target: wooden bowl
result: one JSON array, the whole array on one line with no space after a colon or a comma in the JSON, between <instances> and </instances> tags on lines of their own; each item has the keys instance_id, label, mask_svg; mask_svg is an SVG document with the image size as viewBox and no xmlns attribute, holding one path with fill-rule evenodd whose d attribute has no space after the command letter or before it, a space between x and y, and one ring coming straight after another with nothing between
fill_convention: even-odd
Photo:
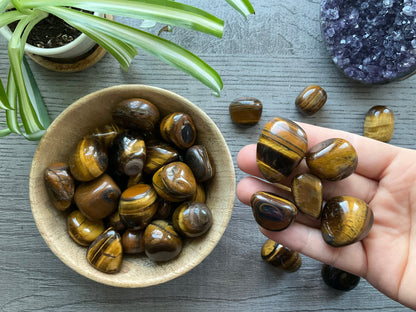
<instances>
[{"instance_id":1,"label":"wooden bowl","mask_svg":"<svg viewBox=\"0 0 416 312\"><path fill-rule=\"evenodd\" d=\"M214 248L222 236L229 222L233 210L235 195L235 173L232 159L224 138L214 122L198 107L186 99L172 92L154 87L139 85L121 85L104 89L90 94L78 100L62 112L51 125L41 140L35 153L30 174L29 187L31 207L34 218L41 235L54 254L73 270L90 279L101 283L119 287L135 288L160 284L181 276L199 264ZM198 133L197 143L205 145L211 155L216 168L216 175L206 186L207 198L206 203L212 211L213 217L213 224L210 230L204 236L194 239L186 239L181 254L175 259L165 263L155 263L144 256L124 256L121 272L114 274L108 274L98 271L86 261L86 248L78 245L72 240L67 232L66 221L67 214L57 210L50 202L43 178L45 168L53 162L62 161L66 162L69 154L83 136L90 133L95 129L111 121L111 112L114 106L123 99L138 97L146 99L158 106L162 116L174 111L180 111L191 115L196 125Z\"/></svg>"}]
</instances>

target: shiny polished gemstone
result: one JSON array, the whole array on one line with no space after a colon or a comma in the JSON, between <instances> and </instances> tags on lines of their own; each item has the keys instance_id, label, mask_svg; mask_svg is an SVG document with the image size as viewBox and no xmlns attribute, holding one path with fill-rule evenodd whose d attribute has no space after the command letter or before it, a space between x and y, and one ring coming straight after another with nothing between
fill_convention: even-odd
<instances>
[{"instance_id":1,"label":"shiny polished gemstone","mask_svg":"<svg viewBox=\"0 0 416 312\"><path fill-rule=\"evenodd\" d=\"M195 145L186 150L185 156L185 160L186 164L190 167L194 175L197 182L204 182L214 177L215 173L215 167L207 149L202 145Z\"/></svg>"},{"instance_id":2,"label":"shiny polished gemstone","mask_svg":"<svg viewBox=\"0 0 416 312\"><path fill-rule=\"evenodd\" d=\"M334 247L339 247L351 244L361 240L366 237L372 227L374 218L372 210L367 205L364 201L350 196L338 196L327 201L323 209L321 221L321 232L325 242Z\"/></svg>"},{"instance_id":3,"label":"shiny polished gemstone","mask_svg":"<svg viewBox=\"0 0 416 312\"><path fill-rule=\"evenodd\" d=\"M306 162L311 172L312 173L322 179L333 181L344 179L354 172L358 164L358 158L355 148L347 141L340 138L332 138L317 144L310 149L306 156Z\"/></svg>"},{"instance_id":4,"label":"shiny polished gemstone","mask_svg":"<svg viewBox=\"0 0 416 312\"><path fill-rule=\"evenodd\" d=\"M88 249L87 254L87 259L91 265L100 271L107 273L115 273L119 272L122 264L123 253L120 235L114 230L114 229L110 228L101 234L93 241Z\"/></svg>"},{"instance_id":5,"label":"shiny polished gemstone","mask_svg":"<svg viewBox=\"0 0 416 312\"><path fill-rule=\"evenodd\" d=\"M302 128L292 121L282 118L276 117L270 121L264 126L257 144L257 164L264 178L271 182L278 182L289 176L298 165L305 155L308 147L307 138L306 134Z\"/></svg>"},{"instance_id":6,"label":"shiny polished gemstone","mask_svg":"<svg viewBox=\"0 0 416 312\"><path fill-rule=\"evenodd\" d=\"M282 269L288 272L294 272L298 270L302 264L302 260L300 254L296 251L290 249L268 238L263 245L261 251L261 256L264 261Z\"/></svg>"},{"instance_id":7,"label":"shiny polished gemstone","mask_svg":"<svg viewBox=\"0 0 416 312\"><path fill-rule=\"evenodd\" d=\"M395 121L393 112L388 108L384 106L374 106L368 111L365 118L364 127L364 136L367 137L384 142L389 142L393 135Z\"/></svg>"},{"instance_id":8,"label":"shiny polished gemstone","mask_svg":"<svg viewBox=\"0 0 416 312\"><path fill-rule=\"evenodd\" d=\"M286 229L294 220L297 214L297 209L295 205L291 202L285 199L273 194L266 192L260 191L253 194L251 198L251 206L254 217L257 223L264 228L268 230L275 231L280 231Z\"/></svg>"},{"instance_id":9,"label":"shiny polished gemstone","mask_svg":"<svg viewBox=\"0 0 416 312\"><path fill-rule=\"evenodd\" d=\"M307 115L312 115L319 111L326 102L327 100L327 94L325 90L321 87L317 85L310 85L303 89L300 93L295 100L295 104L299 111Z\"/></svg>"},{"instance_id":10,"label":"shiny polished gemstone","mask_svg":"<svg viewBox=\"0 0 416 312\"><path fill-rule=\"evenodd\" d=\"M244 125L253 125L257 123L260 119L262 114L262 110L263 106L260 100L252 97L242 97L234 100L230 103L229 108L229 113L231 118L234 123Z\"/></svg>"},{"instance_id":11,"label":"shiny polished gemstone","mask_svg":"<svg viewBox=\"0 0 416 312\"><path fill-rule=\"evenodd\" d=\"M322 278L325 283L332 288L339 290L345 291L349 291L353 289L358 285L360 281L360 277L326 264L323 263L321 272Z\"/></svg>"},{"instance_id":12,"label":"shiny polished gemstone","mask_svg":"<svg viewBox=\"0 0 416 312\"><path fill-rule=\"evenodd\" d=\"M317 177L309 173L299 174L300 175L295 176L292 182L292 191L295 203L299 210L304 213L316 219L320 218L322 210L322 184L321 180Z\"/></svg>"}]
</instances>

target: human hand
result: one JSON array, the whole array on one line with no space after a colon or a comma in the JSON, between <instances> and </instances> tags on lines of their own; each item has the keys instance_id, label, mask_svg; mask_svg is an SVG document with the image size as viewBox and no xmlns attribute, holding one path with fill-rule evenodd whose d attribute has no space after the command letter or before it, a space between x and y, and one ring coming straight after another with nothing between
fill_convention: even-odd
<instances>
[{"instance_id":1,"label":"human hand","mask_svg":"<svg viewBox=\"0 0 416 312\"><path fill-rule=\"evenodd\" d=\"M320 261L364 278L376 288L389 297L411 308L416 309L416 299L414 292L416 285L416 151L397 147L347 132L298 123L308 135L309 147L330 138L344 138L354 146L358 155L358 165L355 173L345 179L335 182L323 181L323 194L324 200L340 195L348 195L364 200L374 212L374 224L367 237L361 241L344 247L336 248L325 243L322 237L318 222L299 213L294 223L283 231L273 232L260 228L263 234L287 247ZM237 156L237 163L240 169L252 176L243 178L237 185L237 196L242 203L250 205L251 194L258 191L268 191L290 199L290 194L258 178L262 176L256 164L256 144L244 146ZM306 171L306 165L303 160L297 171ZM290 185L292 174L283 184Z\"/></svg>"}]
</instances>

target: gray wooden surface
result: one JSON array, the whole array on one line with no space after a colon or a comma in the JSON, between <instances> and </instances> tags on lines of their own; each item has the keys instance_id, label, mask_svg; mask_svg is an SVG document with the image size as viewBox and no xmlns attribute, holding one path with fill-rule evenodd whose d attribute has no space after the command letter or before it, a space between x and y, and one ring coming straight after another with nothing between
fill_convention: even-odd
<instances>
[{"instance_id":1,"label":"gray wooden surface","mask_svg":"<svg viewBox=\"0 0 416 312\"><path fill-rule=\"evenodd\" d=\"M319 22L319 0L278 1L252 0L257 14L245 20L222 1L197 0L192 2L226 19L224 38L219 39L206 35L178 29L162 35L183 45L199 55L221 73L225 88L218 99L208 89L195 80L140 51L128 73L122 72L114 59L109 55L93 67L83 72L70 74L60 74L32 65L52 119L73 101L93 91L116 84L141 83L169 89L189 99L205 110L222 130L234 159L242 145L255 142L265 122L277 115L318 125L341 129L362 134L364 115L371 106L379 104L388 105L396 114L396 128L391 144L415 149L416 92L414 88L416 76L401 82L372 87L360 85L345 78L332 64L322 44ZM320 277L321 263L303 256L303 266L297 273L286 274L262 262L259 250L265 239L258 230L249 207L242 205L237 199L229 227L213 252L196 268L182 277L162 285L143 289L120 289L98 284L79 275L67 267L48 249L37 229L31 214L28 192L28 179L31 162L37 144L12 135L0 140L0 309L5 312L20 311L255 311L407 311L404 307L384 296L363 280L355 290L345 293L334 291L325 286ZM228 105L235 97L252 96L260 99L265 107L260 124L249 128L242 128L232 124L228 114ZM294 100L300 89L311 83L322 85L328 91L328 102L318 114L308 118L301 117L295 109ZM0 38L0 77L5 81L8 69L6 42ZM237 181L245 175L236 168ZM135 21L123 20L134 25Z\"/></svg>"}]
</instances>

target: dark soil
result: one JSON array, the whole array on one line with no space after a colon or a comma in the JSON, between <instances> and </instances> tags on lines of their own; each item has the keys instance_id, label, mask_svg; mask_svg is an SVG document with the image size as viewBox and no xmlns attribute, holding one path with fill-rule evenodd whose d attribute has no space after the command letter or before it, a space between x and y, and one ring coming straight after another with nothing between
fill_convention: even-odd
<instances>
[{"instance_id":1,"label":"dark soil","mask_svg":"<svg viewBox=\"0 0 416 312\"><path fill-rule=\"evenodd\" d=\"M81 33L80 31L73 27L69 25L61 19L53 15L49 15L49 16L41 21L33 28L28 37L27 43L37 47L44 48L53 48L60 47L71 42L77 38ZM13 31L17 24L17 22L9 25L10 29Z\"/></svg>"}]
</instances>

